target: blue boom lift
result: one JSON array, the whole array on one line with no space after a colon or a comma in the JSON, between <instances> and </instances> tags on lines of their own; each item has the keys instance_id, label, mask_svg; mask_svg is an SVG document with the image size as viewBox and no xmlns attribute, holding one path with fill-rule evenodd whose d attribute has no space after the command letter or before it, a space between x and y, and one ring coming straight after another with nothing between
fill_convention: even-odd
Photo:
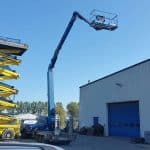
<instances>
[{"instance_id":1,"label":"blue boom lift","mask_svg":"<svg viewBox=\"0 0 150 150\"><path fill-rule=\"evenodd\" d=\"M116 14L109 13L96 10L93 10L91 13L91 17L89 20L84 17L78 12L77 11L73 12L72 16L58 44L55 51L50 63L48 67L47 75L48 97L48 124L49 128L48 131L40 131L36 132L36 137L38 141L42 142L46 140L47 141L51 143L64 142L64 143L68 142L68 144L71 140L70 136L68 136L68 133L65 137L63 133L63 137L61 133L61 131L59 134L55 132L56 130L56 116L54 99L54 95L53 78L53 71L60 51L66 39L76 20L79 19L83 21L96 30L107 30L112 31L116 29L117 29L118 25L117 26L118 21L117 16Z\"/></svg>"}]
</instances>

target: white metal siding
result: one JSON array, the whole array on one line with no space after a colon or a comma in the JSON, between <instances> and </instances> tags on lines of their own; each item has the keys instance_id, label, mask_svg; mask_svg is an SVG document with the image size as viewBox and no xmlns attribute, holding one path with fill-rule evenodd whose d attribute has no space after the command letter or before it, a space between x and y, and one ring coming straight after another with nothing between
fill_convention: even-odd
<instances>
[{"instance_id":1,"label":"white metal siding","mask_svg":"<svg viewBox=\"0 0 150 150\"><path fill-rule=\"evenodd\" d=\"M136 101L139 100L140 118L140 122L141 136L144 136L144 131L150 131L150 121L149 117L150 111L150 61L146 62L138 65L118 73L111 76L82 87L80 89L80 108L79 119L80 127L85 126L89 126L93 124L93 117L98 116L101 124L105 125L105 129L106 135L108 135L107 112L107 103L114 102ZM118 83L122 84L122 87L117 86L116 83Z\"/></svg>"}]
</instances>

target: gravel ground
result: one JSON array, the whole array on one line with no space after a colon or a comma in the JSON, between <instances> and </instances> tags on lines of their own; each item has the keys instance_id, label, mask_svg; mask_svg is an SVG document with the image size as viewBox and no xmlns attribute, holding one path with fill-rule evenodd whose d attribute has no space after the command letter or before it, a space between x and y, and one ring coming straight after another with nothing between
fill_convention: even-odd
<instances>
[{"instance_id":1,"label":"gravel ground","mask_svg":"<svg viewBox=\"0 0 150 150\"><path fill-rule=\"evenodd\" d=\"M66 150L150 150L150 145L144 145L138 144L134 144L130 142L130 139L114 137L99 137L87 136L79 135L76 140L71 143L72 144L65 146L61 146Z\"/></svg>"}]
</instances>

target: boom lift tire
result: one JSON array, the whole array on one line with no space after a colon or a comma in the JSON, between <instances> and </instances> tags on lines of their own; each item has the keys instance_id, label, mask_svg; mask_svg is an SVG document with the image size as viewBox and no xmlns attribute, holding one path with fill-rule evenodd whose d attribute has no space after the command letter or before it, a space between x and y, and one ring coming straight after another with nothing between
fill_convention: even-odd
<instances>
[{"instance_id":1,"label":"boom lift tire","mask_svg":"<svg viewBox=\"0 0 150 150\"><path fill-rule=\"evenodd\" d=\"M13 130L7 129L3 132L2 136L2 140L10 140L11 138L11 140L15 138L15 134Z\"/></svg>"}]
</instances>

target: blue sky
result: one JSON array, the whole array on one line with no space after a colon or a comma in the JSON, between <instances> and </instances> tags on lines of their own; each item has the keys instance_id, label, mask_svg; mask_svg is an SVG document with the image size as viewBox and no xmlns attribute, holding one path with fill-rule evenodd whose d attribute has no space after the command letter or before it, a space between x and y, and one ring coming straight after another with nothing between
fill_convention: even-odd
<instances>
[{"instance_id":1,"label":"blue sky","mask_svg":"<svg viewBox=\"0 0 150 150\"><path fill-rule=\"evenodd\" d=\"M83 15L87 17L91 10L95 8L100 10L117 13L119 17L119 27L115 32L105 31L95 31L82 21L78 20L75 24L64 45L57 61L54 73L55 91L55 101L61 101L66 105L69 101L78 100L79 98L79 86L86 84L88 80L92 81L131 65L137 63L150 57L150 35L149 31L150 21L150 11L149 7L150 3L149 0L138 1L134 0L118 1L120 0L82 0L78 1L70 0L57 0L53 1L47 0L1 0L0 19L1 19L0 28L0 33L1 35L20 39L29 45L29 50L21 57L22 63L19 67L14 67L21 75L21 79L6 82L16 86L20 91L15 100L23 101L28 100L28 101L35 100L47 100L47 83L46 74L48 65L56 47L74 10L78 11Z\"/></svg>"}]
</instances>

